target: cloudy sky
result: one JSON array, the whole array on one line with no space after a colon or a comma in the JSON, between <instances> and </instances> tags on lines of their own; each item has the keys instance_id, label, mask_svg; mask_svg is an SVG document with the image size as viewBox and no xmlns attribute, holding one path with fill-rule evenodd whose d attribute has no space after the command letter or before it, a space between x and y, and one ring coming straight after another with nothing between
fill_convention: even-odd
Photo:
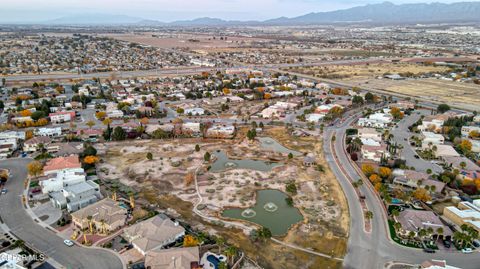
<instances>
[{"instance_id":1,"label":"cloudy sky","mask_svg":"<svg viewBox=\"0 0 480 269\"><path fill-rule=\"evenodd\" d=\"M265 0L0 0L1 11L0 22L35 22L49 20L67 16L85 14L101 14L124 15L167 22L177 20L191 19L201 17L213 17L231 20L264 20L283 16L292 17L312 12L328 11L373 3L383 2L384 0ZM421 2L427 2L420 0L391 0L394 4ZM457 2L460 0L440 0L438 2Z\"/></svg>"}]
</instances>

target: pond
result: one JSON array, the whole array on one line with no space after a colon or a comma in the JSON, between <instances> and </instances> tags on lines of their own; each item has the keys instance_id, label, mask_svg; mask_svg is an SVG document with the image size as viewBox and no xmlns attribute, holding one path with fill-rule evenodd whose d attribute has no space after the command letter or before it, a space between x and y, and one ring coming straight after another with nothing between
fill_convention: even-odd
<instances>
[{"instance_id":1,"label":"pond","mask_svg":"<svg viewBox=\"0 0 480 269\"><path fill-rule=\"evenodd\" d=\"M225 152L221 151L217 151L212 154L216 157L215 162L211 165L210 172L216 172L223 171L229 168L248 169L256 170L264 172L268 172L273 168L277 166L281 165L281 163L261 161L259 160L252 160L248 159L238 160L229 159Z\"/></svg>"},{"instance_id":2,"label":"pond","mask_svg":"<svg viewBox=\"0 0 480 269\"><path fill-rule=\"evenodd\" d=\"M285 200L288 196L283 192L276 190L261 190L256 192L256 202L255 206L247 209L241 208L237 208L227 209L223 211L222 216L225 217L236 219L246 220L260 225L269 228L273 235L277 236L286 234L291 226L303 220L303 217L298 209L287 204Z\"/></svg>"},{"instance_id":3,"label":"pond","mask_svg":"<svg viewBox=\"0 0 480 269\"><path fill-rule=\"evenodd\" d=\"M301 152L295 151L287 148L282 145L278 142L272 138L268 137L258 137L259 142L260 140L260 145L262 149L269 150L276 152L288 154L291 153L295 156L298 156L302 154Z\"/></svg>"}]
</instances>

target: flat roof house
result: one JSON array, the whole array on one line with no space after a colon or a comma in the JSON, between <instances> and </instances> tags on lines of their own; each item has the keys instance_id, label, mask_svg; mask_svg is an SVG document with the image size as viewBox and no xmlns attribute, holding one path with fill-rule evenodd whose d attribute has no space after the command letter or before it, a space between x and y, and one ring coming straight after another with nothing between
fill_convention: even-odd
<instances>
[{"instance_id":1,"label":"flat roof house","mask_svg":"<svg viewBox=\"0 0 480 269\"><path fill-rule=\"evenodd\" d=\"M96 202L102 198L99 185L94 182L90 180L80 183L71 185L64 187L61 191L53 192L49 193L50 200L54 206L62 209L66 209L70 212L74 212L91 204Z\"/></svg>"},{"instance_id":2,"label":"flat roof house","mask_svg":"<svg viewBox=\"0 0 480 269\"><path fill-rule=\"evenodd\" d=\"M480 199L477 199L472 202L474 203L466 202L460 202L457 207L451 206L445 207L443 212L443 216L455 224L459 226L466 224L471 226L480 233Z\"/></svg>"}]
</instances>

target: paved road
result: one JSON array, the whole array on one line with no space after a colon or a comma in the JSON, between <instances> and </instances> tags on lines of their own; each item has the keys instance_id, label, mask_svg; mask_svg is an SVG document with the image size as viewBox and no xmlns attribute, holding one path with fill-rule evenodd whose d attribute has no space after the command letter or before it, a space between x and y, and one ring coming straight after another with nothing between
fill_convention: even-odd
<instances>
[{"instance_id":1,"label":"paved road","mask_svg":"<svg viewBox=\"0 0 480 269\"><path fill-rule=\"evenodd\" d=\"M422 115L429 115L431 111L425 110L418 110L410 115L406 115L397 125L397 126L393 128L391 132L394 136L393 138L396 143L403 146L403 148L401 151L401 157L406 160L406 165L411 167L415 167L415 170L418 171L426 172L427 169L431 169L435 173L439 173L443 172L443 168L438 165L426 160L421 159L417 159L413 156L417 155L414 148L409 144L409 139L413 134L409 131L408 127L410 126L420 119Z\"/></svg>"},{"instance_id":2,"label":"paved road","mask_svg":"<svg viewBox=\"0 0 480 269\"><path fill-rule=\"evenodd\" d=\"M434 259L447 260L447 264L467 269L478 269L480 260L479 253L463 254L459 252L449 251L438 251L434 254L428 254L418 249L406 248L399 245L390 240L386 223L386 216L381 203L374 192L364 183L360 188L366 198L366 202L369 210L373 212L372 227L372 232L368 233L364 231L363 213L353 186L350 184L349 179L355 180L361 177L353 167L344 151L344 142L342 138L350 123L353 122L353 117L341 124L325 130L324 141L324 149L327 160L333 172L336 176L346 196L348 202L351 221L347 255L344 258L344 268L366 269L379 268L383 268L386 263L390 261L398 261L419 264L426 260ZM330 142L334 134L336 138L332 149L330 146ZM337 155L337 160L333 157Z\"/></svg>"},{"instance_id":3,"label":"paved road","mask_svg":"<svg viewBox=\"0 0 480 269\"><path fill-rule=\"evenodd\" d=\"M7 83L10 81L29 81L52 80L84 79L94 78L109 78L113 75L118 78L144 77L153 76L184 75L193 74L197 74L201 72L210 72L218 70L231 69L261 69L282 68L306 66L344 65L359 64L372 63L386 60L382 59L355 59L353 60L340 60L326 61L307 63L279 64L257 65L251 65L239 63L232 67L218 67L214 68L210 67L190 66L184 66L176 68L157 69L149 70L122 71L104 72L81 74L74 73L58 74L38 74L16 75L12 75L2 76L7 79Z\"/></svg>"},{"instance_id":4,"label":"paved road","mask_svg":"<svg viewBox=\"0 0 480 269\"><path fill-rule=\"evenodd\" d=\"M108 251L99 249L91 249L78 246L68 247L64 245L62 238L58 236L53 232L42 227L38 224L34 222L24 209L21 199L21 195L23 191L24 180L27 176L26 165L31 159L8 159L0 162L0 168L6 168L10 169L11 177L6 184L9 193L0 196L0 215L4 223L10 228L12 233L32 246L66 267L66 268L77 269L83 268L88 269L119 269L123 268L122 263L118 257Z\"/></svg>"}]
</instances>

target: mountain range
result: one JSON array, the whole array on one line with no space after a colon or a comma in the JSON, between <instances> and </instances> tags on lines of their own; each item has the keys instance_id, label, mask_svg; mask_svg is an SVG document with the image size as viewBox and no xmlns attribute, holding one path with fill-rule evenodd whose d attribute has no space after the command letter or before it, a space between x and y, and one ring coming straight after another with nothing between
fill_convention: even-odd
<instances>
[{"instance_id":1,"label":"mountain range","mask_svg":"<svg viewBox=\"0 0 480 269\"><path fill-rule=\"evenodd\" d=\"M397 5L390 2L384 2L377 4L372 4L334 11L324 12L316 12L292 18L283 17L262 21L232 21L206 17L189 20L176 21L168 23L123 15L94 14L63 17L53 20L42 22L42 24L56 24L99 25L126 24L168 26L213 26L236 25L302 25L323 24L346 23L369 23L386 24L409 23L443 23L466 22L480 22L480 2L460 2L448 4L440 3L432 3L428 4L422 3Z\"/></svg>"}]
</instances>

